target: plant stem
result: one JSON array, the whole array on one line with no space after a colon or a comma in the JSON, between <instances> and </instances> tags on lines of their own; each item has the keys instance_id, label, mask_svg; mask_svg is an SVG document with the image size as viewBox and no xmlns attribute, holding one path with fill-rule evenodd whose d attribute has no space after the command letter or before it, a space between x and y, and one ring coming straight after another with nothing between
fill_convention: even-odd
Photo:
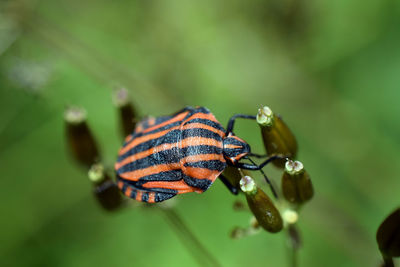
<instances>
[{"instance_id":1,"label":"plant stem","mask_svg":"<svg viewBox=\"0 0 400 267\"><path fill-rule=\"evenodd\" d=\"M221 266L217 260L204 246L197 238L180 217L176 211L171 208L159 208L160 212L164 215L167 221L180 239L197 262L198 262L199 266Z\"/></svg>"}]
</instances>

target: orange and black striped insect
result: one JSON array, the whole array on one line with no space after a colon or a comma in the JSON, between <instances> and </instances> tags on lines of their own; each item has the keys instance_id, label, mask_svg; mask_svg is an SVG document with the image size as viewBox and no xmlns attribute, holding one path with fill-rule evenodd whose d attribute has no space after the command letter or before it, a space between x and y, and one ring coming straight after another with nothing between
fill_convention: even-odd
<instances>
[{"instance_id":1,"label":"orange and black striped insect","mask_svg":"<svg viewBox=\"0 0 400 267\"><path fill-rule=\"evenodd\" d=\"M207 190L219 176L232 193L237 194L238 189L234 187L221 174L227 165L243 169L260 170L269 162L277 157L270 157L259 165L240 162L240 160L251 156L264 157L250 153L250 147L245 141L234 135L233 130L234 123L236 118L256 119L256 116L237 114L230 119L226 131L208 109L203 107L187 107L173 115L155 118L146 118L137 125L133 133L126 138L125 142L119 152L115 168L117 175L117 185L125 195L139 201L151 203L164 201L178 194L193 192L201 193Z\"/></svg>"}]
</instances>

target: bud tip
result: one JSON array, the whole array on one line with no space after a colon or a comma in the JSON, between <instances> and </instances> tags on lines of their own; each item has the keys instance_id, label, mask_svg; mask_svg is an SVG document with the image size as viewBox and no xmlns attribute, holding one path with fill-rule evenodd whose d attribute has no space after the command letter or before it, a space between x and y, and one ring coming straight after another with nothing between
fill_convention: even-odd
<instances>
[{"instance_id":1,"label":"bud tip","mask_svg":"<svg viewBox=\"0 0 400 267\"><path fill-rule=\"evenodd\" d=\"M100 182L104 177L104 166L101 164L95 164L94 163L88 172L88 176L91 181L97 183L95 182Z\"/></svg>"},{"instance_id":2,"label":"bud tip","mask_svg":"<svg viewBox=\"0 0 400 267\"><path fill-rule=\"evenodd\" d=\"M86 120L86 110L82 108L76 107L67 107L64 113L64 118L66 122L74 124L78 124Z\"/></svg>"},{"instance_id":3,"label":"bud tip","mask_svg":"<svg viewBox=\"0 0 400 267\"><path fill-rule=\"evenodd\" d=\"M267 126L271 125L272 123L273 117L273 113L271 109L267 106L261 107L263 108L258 109L257 118L256 116L257 121L260 125Z\"/></svg>"},{"instance_id":4,"label":"bud tip","mask_svg":"<svg viewBox=\"0 0 400 267\"><path fill-rule=\"evenodd\" d=\"M113 100L114 104L118 107L121 107L127 105L129 102L129 93L127 89L125 88L121 88L116 90L115 91L113 95Z\"/></svg>"},{"instance_id":5,"label":"bud tip","mask_svg":"<svg viewBox=\"0 0 400 267\"><path fill-rule=\"evenodd\" d=\"M285 164L285 171L290 174L295 175L293 174L298 174L303 171L304 167L302 163L299 161L288 160Z\"/></svg>"},{"instance_id":6,"label":"bud tip","mask_svg":"<svg viewBox=\"0 0 400 267\"><path fill-rule=\"evenodd\" d=\"M255 183L253 179L249 176L244 176L240 181L240 187L243 192L247 193L251 193L257 190L256 184Z\"/></svg>"}]
</instances>

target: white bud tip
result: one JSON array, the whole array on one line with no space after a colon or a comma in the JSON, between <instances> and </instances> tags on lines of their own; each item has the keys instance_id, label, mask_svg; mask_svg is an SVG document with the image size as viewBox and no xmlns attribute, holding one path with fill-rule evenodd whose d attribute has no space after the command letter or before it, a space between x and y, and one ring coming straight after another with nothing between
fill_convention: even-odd
<instances>
[{"instance_id":1,"label":"white bud tip","mask_svg":"<svg viewBox=\"0 0 400 267\"><path fill-rule=\"evenodd\" d=\"M88 175L89 179L93 182L100 182L104 177L104 166L101 164L93 164L88 173Z\"/></svg>"},{"instance_id":2,"label":"white bud tip","mask_svg":"<svg viewBox=\"0 0 400 267\"><path fill-rule=\"evenodd\" d=\"M298 220L298 213L295 211L290 209L286 209L282 214L282 216L283 220L289 224L293 224L297 222Z\"/></svg>"},{"instance_id":3,"label":"white bud tip","mask_svg":"<svg viewBox=\"0 0 400 267\"><path fill-rule=\"evenodd\" d=\"M285 165L285 171L290 174L297 174L303 171L304 167L302 163L300 161L296 161L288 160Z\"/></svg>"},{"instance_id":4,"label":"white bud tip","mask_svg":"<svg viewBox=\"0 0 400 267\"><path fill-rule=\"evenodd\" d=\"M273 113L271 109L267 106L265 106L259 109L256 117L257 121L260 125L267 126L271 125L273 121Z\"/></svg>"},{"instance_id":5,"label":"white bud tip","mask_svg":"<svg viewBox=\"0 0 400 267\"><path fill-rule=\"evenodd\" d=\"M248 193L255 191L257 187L253 179L249 176L245 176L241 178L240 183L240 187L243 192Z\"/></svg>"},{"instance_id":6,"label":"white bud tip","mask_svg":"<svg viewBox=\"0 0 400 267\"><path fill-rule=\"evenodd\" d=\"M82 122L85 121L86 117L86 110L82 108L76 107L69 107L65 110L64 114L64 118L68 123L77 124Z\"/></svg>"},{"instance_id":7,"label":"white bud tip","mask_svg":"<svg viewBox=\"0 0 400 267\"><path fill-rule=\"evenodd\" d=\"M113 95L113 100L114 104L118 107L121 107L127 105L129 102L129 93L127 89L126 88L123 88L116 90Z\"/></svg>"}]
</instances>

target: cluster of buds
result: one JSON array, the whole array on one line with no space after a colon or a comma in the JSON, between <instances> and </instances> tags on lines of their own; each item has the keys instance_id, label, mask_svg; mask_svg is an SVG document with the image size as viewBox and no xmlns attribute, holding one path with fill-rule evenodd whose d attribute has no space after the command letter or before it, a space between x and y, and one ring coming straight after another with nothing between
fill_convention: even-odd
<instances>
[{"instance_id":1,"label":"cluster of buds","mask_svg":"<svg viewBox=\"0 0 400 267\"><path fill-rule=\"evenodd\" d=\"M239 184L241 191L245 194L248 206L258 223L257 226L271 233L275 233L280 232L283 228L287 229L293 248L297 249L300 243L300 238L295 226L299 217L298 213L299 207L312 198L313 194L313 188L309 174L304 168L303 164L299 161L295 160L298 150L297 142L293 134L280 116L274 114L269 107L264 106L258 110L256 120L260 127L264 146L268 157L278 159L272 161L274 165L280 169L283 169L280 190L272 189L278 192L276 199L272 200L256 183L246 172L232 168L226 168L224 174L235 187ZM232 235L236 238L245 236L247 235L242 233L255 233L249 229L255 228L253 223L246 231L240 228L236 228Z\"/></svg>"},{"instance_id":2,"label":"cluster of buds","mask_svg":"<svg viewBox=\"0 0 400 267\"><path fill-rule=\"evenodd\" d=\"M71 156L77 164L83 167L88 174L88 177L92 184L95 198L103 209L109 211L117 210L123 203L123 198L118 188L115 183L111 178L101 162L101 156L99 146L92 133L88 124L86 111L84 109L75 107L68 107L65 111L64 115L67 145ZM135 124L136 113L130 100L126 89L120 89L115 92L114 97L114 103L118 110L120 119L121 131L124 137L133 131Z\"/></svg>"}]
</instances>

